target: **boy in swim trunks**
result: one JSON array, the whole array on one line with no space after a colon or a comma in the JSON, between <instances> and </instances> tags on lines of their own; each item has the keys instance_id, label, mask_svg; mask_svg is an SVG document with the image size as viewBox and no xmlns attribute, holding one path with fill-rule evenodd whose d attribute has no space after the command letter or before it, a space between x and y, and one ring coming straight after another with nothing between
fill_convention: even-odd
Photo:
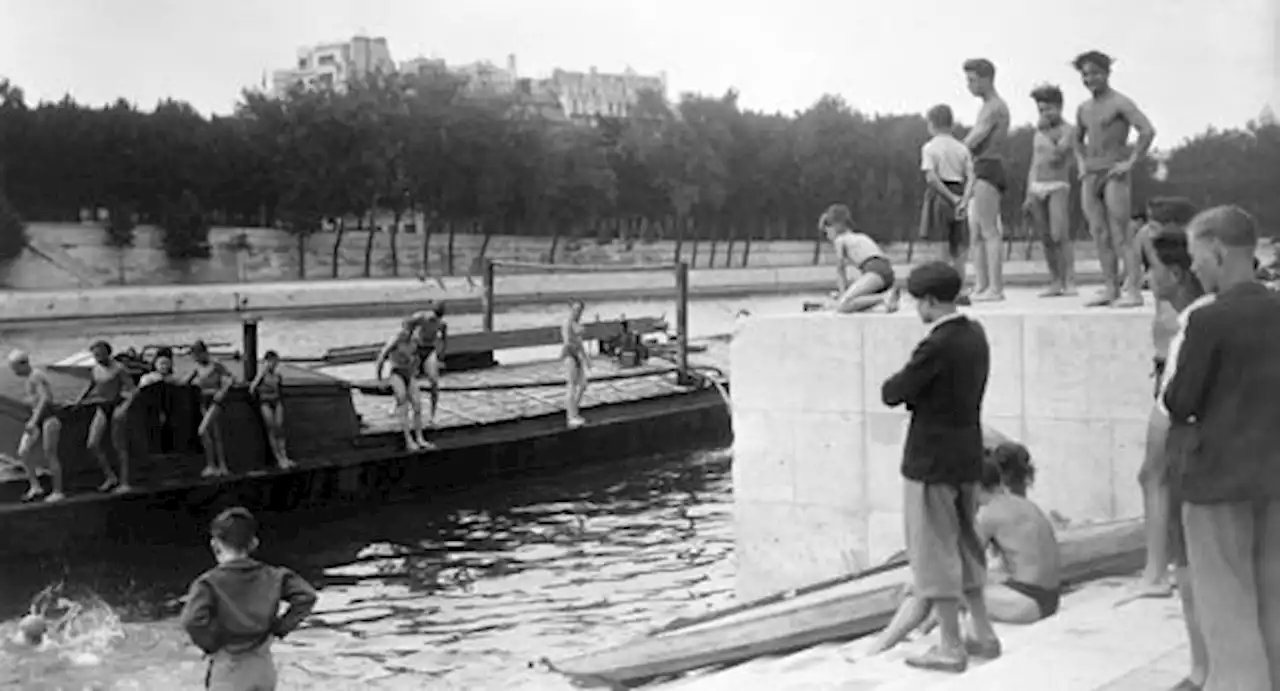
<instances>
[{"instance_id":1,"label":"boy in swim trunks","mask_svg":"<svg viewBox=\"0 0 1280 691\"><path fill-rule=\"evenodd\" d=\"M278 352L269 349L264 355L261 369L249 387L249 393L257 399L261 415L267 430L269 443L277 462L277 467L282 470L293 468L296 464L288 458L284 428L284 413L282 396L283 388L283 378L279 371L280 362Z\"/></svg>"},{"instance_id":2,"label":"boy in swim trunks","mask_svg":"<svg viewBox=\"0 0 1280 691\"><path fill-rule=\"evenodd\" d=\"M104 476L104 481L98 488L101 492L113 491L123 493L130 491L127 449L127 420L128 406L138 390L131 376L123 366L112 358L112 348L109 343L100 340L93 343L89 349L95 360L90 370L91 384L74 404L91 406L96 409L88 431L87 446L95 456ZM106 444L109 436L120 464L119 476L112 467Z\"/></svg>"},{"instance_id":3,"label":"boy in swim trunks","mask_svg":"<svg viewBox=\"0 0 1280 691\"><path fill-rule=\"evenodd\" d=\"M921 169L925 177L926 186L921 216L921 239L946 242L948 260L963 279L966 272L966 256L969 250L969 234L965 211L971 196L974 177L972 158L967 147L953 136L954 118L951 108L944 104L933 106L927 113L926 118L931 139L921 147ZM968 297L961 296L956 304L968 304Z\"/></svg>"},{"instance_id":4,"label":"boy in swim trunks","mask_svg":"<svg viewBox=\"0 0 1280 691\"><path fill-rule=\"evenodd\" d=\"M928 335L917 345L906 365L882 384L882 400L889 407L905 405L911 415L902 462L906 545L915 594L929 602L939 621L941 642L923 655L907 659L908 666L959 673L966 669L969 655L991 659L1000 655L1000 643L990 623L983 591L986 567L985 554L976 527L977 486L982 477L983 447L981 409L990 369L990 349L983 327L956 310L955 301L960 292L961 278L950 264L932 261L913 270L907 284L921 318L930 327ZM971 614L973 637L961 636L959 613L962 600Z\"/></svg>"},{"instance_id":5,"label":"boy in swim trunks","mask_svg":"<svg viewBox=\"0 0 1280 691\"><path fill-rule=\"evenodd\" d=\"M966 61L963 66L969 92L983 101L974 126L963 141L973 156L974 181L967 212L974 255L975 275L975 288L971 299L976 302L1004 300L1001 206L1002 198L1009 184L1003 157L1003 152L1011 121L1009 107L994 87L995 67L988 59L977 58Z\"/></svg>"},{"instance_id":6,"label":"boy in swim trunks","mask_svg":"<svg viewBox=\"0 0 1280 691\"><path fill-rule=\"evenodd\" d=\"M1139 253L1128 231L1131 212L1132 169L1147 153L1155 137L1155 131L1150 121L1133 100L1111 88L1109 82L1112 59L1099 51L1090 51L1077 56L1073 63L1092 97L1078 107L1075 137L1075 147L1082 187L1082 208L1098 248L1105 286L1086 306L1136 307L1143 304L1140 288ZM1131 148L1128 141L1131 128L1138 131L1137 143ZM1123 262L1124 274L1119 274Z\"/></svg>"},{"instance_id":7,"label":"boy in swim trunks","mask_svg":"<svg viewBox=\"0 0 1280 691\"><path fill-rule=\"evenodd\" d=\"M418 345L413 336L414 331L407 331L411 324L407 321L384 346L375 363L375 378L380 382L383 378L383 365L389 360L391 364L391 374L389 381L396 403L396 413L400 423L405 442L405 447L409 452L418 451L431 446L423 434L420 392L418 388L417 378L422 366L419 357Z\"/></svg>"},{"instance_id":8,"label":"boy in swim trunks","mask_svg":"<svg viewBox=\"0 0 1280 691\"><path fill-rule=\"evenodd\" d=\"M833 204L819 218L818 227L834 245L837 257L837 289L832 307L836 312L844 314L863 312L882 305L888 313L895 312L898 307L900 294L892 267L887 257L870 237L855 230L850 210L845 204ZM857 269L858 275L851 281L847 278L850 265Z\"/></svg>"},{"instance_id":9,"label":"boy in swim trunks","mask_svg":"<svg viewBox=\"0 0 1280 691\"><path fill-rule=\"evenodd\" d=\"M1040 236L1051 281L1049 287L1040 297L1072 296L1076 294L1074 283L1074 254L1070 237L1070 217L1071 167L1074 139L1072 128L1062 119L1063 95L1057 86L1043 85L1030 93L1040 113L1037 129L1033 136L1032 155L1023 209Z\"/></svg>"},{"instance_id":10,"label":"boy in swim trunks","mask_svg":"<svg viewBox=\"0 0 1280 691\"><path fill-rule=\"evenodd\" d=\"M213 691L270 691L276 688L277 674L271 652L271 643L291 633L309 616L318 598L314 588L290 569L263 564L250 557L258 545L256 520L247 509L236 507L221 512L212 522L210 545L218 565L203 574L192 583L181 616L182 625L192 640L209 658L204 687ZM288 607L279 615L282 603Z\"/></svg>"},{"instance_id":11,"label":"boy in swim trunks","mask_svg":"<svg viewBox=\"0 0 1280 691\"><path fill-rule=\"evenodd\" d=\"M429 387L430 412L427 423L429 427L434 427L439 401L440 373L447 344L447 326L444 320L445 306L443 302L432 304L430 308L416 313L410 317L405 326L412 335L417 351L420 375L426 377Z\"/></svg>"},{"instance_id":12,"label":"boy in swim trunks","mask_svg":"<svg viewBox=\"0 0 1280 691\"><path fill-rule=\"evenodd\" d=\"M15 375L24 379L24 391L32 412L26 424L18 445L17 454L27 472L29 488L22 501L32 501L45 495L44 490L39 480L39 469L35 464L33 456L37 443L43 441L42 447L52 480L53 492L45 497L45 501L54 502L65 498L63 487L63 475L58 455L58 446L62 427L61 422L62 406L55 401L51 384L45 371L32 365L29 355L25 351L15 350L8 355L8 365Z\"/></svg>"},{"instance_id":13,"label":"boy in swim trunks","mask_svg":"<svg viewBox=\"0 0 1280 691\"><path fill-rule=\"evenodd\" d=\"M1034 467L1025 446L1011 441L1002 441L987 451L978 495L977 531L980 539L1000 559L1005 577L985 587L984 594L992 620L1017 624L1034 623L1057 613L1061 595L1061 570L1059 550L1052 523L1040 508L1024 496L1034 477ZM881 634L867 654L875 654L889 650L926 622L930 612L928 604L908 592L889 626Z\"/></svg>"}]
</instances>

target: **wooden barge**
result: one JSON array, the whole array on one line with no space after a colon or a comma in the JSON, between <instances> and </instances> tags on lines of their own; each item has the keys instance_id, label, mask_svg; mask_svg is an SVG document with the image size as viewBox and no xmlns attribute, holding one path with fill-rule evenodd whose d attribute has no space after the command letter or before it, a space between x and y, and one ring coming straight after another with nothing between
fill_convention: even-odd
<instances>
[{"instance_id":1,"label":"wooden barge","mask_svg":"<svg viewBox=\"0 0 1280 691\"><path fill-rule=\"evenodd\" d=\"M582 407L589 424L572 430L565 427L563 367L558 361L499 366L493 358L495 350L558 344L558 328L460 334L450 339L432 450L406 452L395 424L390 397L377 395L377 385L343 380L295 364L281 364L288 448L298 468L276 471L257 406L241 382L228 394L221 420L231 477L200 478L204 462L198 434L199 414L196 389L185 385L162 384L145 388L130 408L128 423L132 493L114 495L94 491L103 478L85 444L92 409L67 409L59 449L68 498L58 503L20 503L26 480L16 476L0 483L0 560L41 555L58 555L106 546L199 542L209 518L227 505L244 505L264 514L295 519L305 513L431 496L511 475L647 455L725 446L732 442L731 422L723 383L714 372L704 376L683 357L622 366L616 357L596 356ZM22 400L22 382L7 369L0 373L0 449L13 452L31 408ZM627 332L665 328L658 319L588 324L587 337L606 343ZM256 365L256 322L246 322L245 355L219 357L243 383L254 377ZM49 371L58 401L74 400L85 387L84 377L55 367ZM179 381L191 369L192 362L180 355L174 362Z\"/></svg>"}]
</instances>

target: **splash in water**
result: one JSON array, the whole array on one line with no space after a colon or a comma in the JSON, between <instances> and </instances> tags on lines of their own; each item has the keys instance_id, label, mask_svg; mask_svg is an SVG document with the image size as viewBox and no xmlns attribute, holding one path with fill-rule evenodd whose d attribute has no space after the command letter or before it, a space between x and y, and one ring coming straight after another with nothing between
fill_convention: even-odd
<instances>
[{"instance_id":1,"label":"splash in water","mask_svg":"<svg viewBox=\"0 0 1280 691\"><path fill-rule=\"evenodd\" d=\"M124 626L115 611L95 593L72 597L67 596L60 582L42 589L32 600L27 614L15 622L0 624L0 633L5 641L0 653L0 685L9 688L9 683L24 689L41 689L41 680L53 673L75 668L89 668L99 666L109 654L123 643L126 637Z\"/></svg>"}]
</instances>

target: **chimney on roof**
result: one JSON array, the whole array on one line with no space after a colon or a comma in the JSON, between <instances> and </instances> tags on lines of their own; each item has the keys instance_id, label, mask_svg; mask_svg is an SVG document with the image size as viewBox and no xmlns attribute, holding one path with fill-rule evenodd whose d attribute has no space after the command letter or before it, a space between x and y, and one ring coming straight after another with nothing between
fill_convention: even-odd
<instances>
[{"instance_id":1,"label":"chimney on roof","mask_svg":"<svg viewBox=\"0 0 1280 691\"><path fill-rule=\"evenodd\" d=\"M517 73L517 62L516 55L513 53L507 56L507 69L510 74L514 77Z\"/></svg>"}]
</instances>

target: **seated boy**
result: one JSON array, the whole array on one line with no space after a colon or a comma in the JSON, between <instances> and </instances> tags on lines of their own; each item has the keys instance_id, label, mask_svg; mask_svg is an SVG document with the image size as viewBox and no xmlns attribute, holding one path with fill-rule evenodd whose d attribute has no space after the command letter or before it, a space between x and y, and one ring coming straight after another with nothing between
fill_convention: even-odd
<instances>
[{"instance_id":1,"label":"seated boy","mask_svg":"<svg viewBox=\"0 0 1280 691\"><path fill-rule=\"evenodd\" d=\"M977 500L979 505L976 522L979 540L996 555L1002 568L996 570L984 591L988 613L993 621L1019 624L1036 622L1057 613L1061 593L1061 573L1060 556L1053 525L1041 509L1024 496L1034 477L1034 467L1025 446L1004 440L986 454ZM890 624L878 637L869 654L888 651L927 621L930 614L929 603L908 592Z\"/></svg>"},{"instance_id":2,"label":"seated boy","mask_svg":"<svg viewBox=\"0 0 1280 691\"><path fill-rule=\"evenodd\" d=\"M317 596L311 585L289 569L264 564L249 557L258 545L255 519L247 509L236 507L221 512L212 522L210 544L218 565L198 577L191 586L181 617L182 624L194 643L210 657L205 688L217 691L270 691L276 688L276 670L270 651L271 639L283 637L298 627L313 609ZM277 614L282 601L289 605L282 616Z\"/></svg>"}]
</instances>

